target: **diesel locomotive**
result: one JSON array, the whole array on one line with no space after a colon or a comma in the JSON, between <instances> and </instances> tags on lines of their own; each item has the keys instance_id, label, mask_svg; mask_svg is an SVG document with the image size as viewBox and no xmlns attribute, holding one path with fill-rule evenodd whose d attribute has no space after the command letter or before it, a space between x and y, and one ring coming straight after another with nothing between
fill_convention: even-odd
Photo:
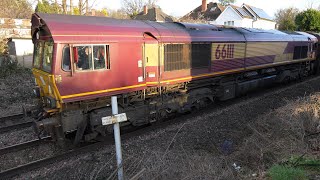
<instances>
[{"instance_id":1,"label":"diesel locomotive","mask_svg":"<svg viewBox=\"0 0 320 180\"><path fill-rule=\"evenodd\" d=\"M101 117L111 116L111 96L117 96L119 105L119 111L127 113L128 121L121 125L139 126L160 121L169 117L174 114L186 112L204 107L216 100L223 101L245 94L254 89L305 77L313 73L317 73L319 69L318 47L319 35L302 32L284 32L276 30L267 30L219 26L207 24L196 24L176 22L172 23L131 20L119 20L103 17L78 16L34 13L32 17L32 38L34 45L33 73L36 82L35 93L39 99L39 104L37 108L36 127L40 132L45 131L57 140L71 139L76 143L93 139L99 135L107 135L111 128L107 126L102 126Z\"/></svg>"}]
</instances>

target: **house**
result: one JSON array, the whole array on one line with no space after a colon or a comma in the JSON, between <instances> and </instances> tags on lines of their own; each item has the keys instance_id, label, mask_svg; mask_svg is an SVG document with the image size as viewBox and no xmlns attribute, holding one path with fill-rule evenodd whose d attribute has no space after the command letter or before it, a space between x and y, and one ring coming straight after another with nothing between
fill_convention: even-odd
<instances>
[{"instance_id":1,"label":"house","mask_svg":"<svg viewBox=\"0 0 320 180\"><path fill-rule=\"evenodd\" d=\"M224 25L242 27L250 28L269 29L275 29L276 22L272 20L272 19L263 9L257 8L256 7L245 4L244 4L240 7L239 7L232 5L228 5L215 21L210 22L210 23L220 25Z\"/></svg>"},{"instance_id":2,"label":"house","mask_svg":"<svg viewBox=\"0 0 320 180\"><path fill-rule=\"evenodd\" d=\"M215 21L220 14L224 11L225 7L218 3L214 2L209 2L209 4L208 5L206 0L202 0L202 5L198 6L198 7L187 14L181 18L180 19L181 21L192 20L200 20L211 21Z\"/></svg>"},{"instance_id":3,"label":"house","mask_svg":"<svg viewBox=\"0 0 320 180\"><path fill-rule=\"evenodd\" d=\"M270 29L275 29L276 23L263 9L257 8L243 3L242 8L253 15L253 23L252 28Z\"/></svg>"},{"instance_id":4,"label":"house","mask_svg":"<svg viewBox=\"0 0 320 180\"><path fill-rule=\"evenodd\" d=\"M19 64L25 67L31 68L32 66L32 61L33 45L31 37L31 24L30 19L18 19L4 18L0 18L0 38L4 39L8 39L8 49L9 55L14 56L16 60L17 59Z\"/></svg>"},{"instance_id":5,"label":"house","mask_svg":"<svg viewBox=\"0 0 320 180\"><path fill-rule=\"evenodd\" d=\"M275 29L276 22L272 20L272 18L262 9L246 4L244 4L240 7L230 4L225 7L220 4L215 2L211 2L207 3L207 0L202 0L202 5L201 5L189 13L184 16L180 19L181 21L196 20L196 19L204 21L211 24L222 25L242 27L250 28L271 29Z\"/></svg>"},{"instance_id":6,"label":"house","mask_svg":"<svg viewBox=\"0 0 320 180\"><path fill-rule=\"evenodd\" d=\"M175 20L172 17L166 14L158 7L154 7L148 8L148 6L144 6L144 8L143 12L139 13L135 18L135 19L140 20L145 20L161 22L172 22Z\"/></svg>"}]
</instances>

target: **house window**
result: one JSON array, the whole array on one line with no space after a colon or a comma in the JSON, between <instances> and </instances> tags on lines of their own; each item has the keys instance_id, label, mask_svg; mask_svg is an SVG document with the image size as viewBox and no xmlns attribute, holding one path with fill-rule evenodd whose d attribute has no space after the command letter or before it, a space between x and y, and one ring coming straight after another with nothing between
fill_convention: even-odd
<instances>
[{"instance_id":1,"label":"house window","mask_svg":"<svg viewBox=\"0 0 320 180\"><path fill-rule=\"evenodd\" d=\"M209 10L212 12L216 10L216 7L213 7Z\"/></svg>"},{"instance_id":2,"label":"house window","mask_svg":"<svg viewBox=\"0 0 320 180\"><path fill-rule=\"evenodd\" d=\"M224 25L229 26L234 26L234 21L226 21L225 20Z\"/></svg>"}]
</instances>

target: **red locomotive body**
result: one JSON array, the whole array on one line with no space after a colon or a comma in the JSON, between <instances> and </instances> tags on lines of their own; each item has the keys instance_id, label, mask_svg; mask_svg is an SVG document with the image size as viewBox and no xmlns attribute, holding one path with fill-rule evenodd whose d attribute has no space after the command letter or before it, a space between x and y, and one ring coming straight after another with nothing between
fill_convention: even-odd
<instances>
[{"instance_id":1,"label":"red locomotive body","mask_svg":"<svg viewBox=\"0 0 320 180\"><path fill-rule=\"evenodd\" d=\"M127 112L130 124L137 126L163 119L174 113L187 111L204 106L215 99L224 100L230 99L256 88L263 87L269 84L300 78L318 70L317 49L318 38L310 34L299 32L286 33L274 30L269 31L253 29L217 27L213 25L180 23L161 23L146 21L124 20L118 20L101 17L69 16L64 15L34 14L32 18L32 36L35 47L33 72L36 79L42 109L45 113L39 118L38 128L46 127L61 137L69 133L76 132L76 141L81 140L84 134L85 139L90 139L98 134L105 134L106 128L101 126L101 117L109 115L110 111L109 104L111 95L117 95L122 111Z\"/></svg>"}]
</instances>

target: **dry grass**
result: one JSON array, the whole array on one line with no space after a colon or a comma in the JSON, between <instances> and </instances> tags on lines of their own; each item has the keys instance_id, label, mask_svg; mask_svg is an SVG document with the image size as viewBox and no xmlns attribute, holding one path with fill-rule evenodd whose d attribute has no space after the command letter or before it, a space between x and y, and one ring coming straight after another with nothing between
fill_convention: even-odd
<instances>
[{"instance_id":1,"label":"dry grass","mask_svg":"<svg viewBox=\"0 0 320 180\"><path fill-rule=\"evenodd\" d=\"M249 132L242 140L232 153L228 155L222 153L221 148L212 144L212 151L196 150L185 149L185 145L177 143L179 140L178 133L185 128L185 123L180 127L172 138L167 140L167 146L159 149L159 151L148 152L142 157L130 156L125 158L125 172L128 177L132 177L142 169L145 169L142 179L170 179L174 177L178 179L262 179L266 178L266 170L276 163L282 163L290 157L312 152L315 147L319 149L320 144L314 142L316 138L310 139L307 134L315 133L319 131L319 107L320 94L315 94L310 96L297 99L296 101L291 101L286 105L268 113L260 116L256 121L243 125L245 132ZM237 170L232 166L234 163L241 168Z\"/></svg>"},{"instance_id":2,"label":"dry grass","mask_svg":"<svg viewBox=\"0 0 320 180\"><path fill-rule=\"evenodd\" d=\"M281 163L292 156L311 153L311 151L315 149L315 145L319 149L320 144L313 143L317 137L309 138L308 134L319 132L319 126L320 122L319 117L319 105L320 93L306 97L300 98L287 104L287 105L277 109L267 114L262 116L255 122L246 126L253 132L251 136L247 137L243 142L241 147L232 155L231 159L236 159L243 165L247 166L249 169L254 170L263 177L265 170L275 163Z\"/></svg>"},{"instance_id":3,"label":"dry grass","mask_svg":"<svg viewBox=\"0 0 320 180\"><path fill-rule=\"evenodd\" d=\"M22 105L33 104L33 99L34 97L32 88L34 87L34 79L31 70L21 67L15 63L11 63L1 68L0 73L0 99L1 97L0 106L0 117L16 113L22 112Z\"/></svg>"}]
</instances>

